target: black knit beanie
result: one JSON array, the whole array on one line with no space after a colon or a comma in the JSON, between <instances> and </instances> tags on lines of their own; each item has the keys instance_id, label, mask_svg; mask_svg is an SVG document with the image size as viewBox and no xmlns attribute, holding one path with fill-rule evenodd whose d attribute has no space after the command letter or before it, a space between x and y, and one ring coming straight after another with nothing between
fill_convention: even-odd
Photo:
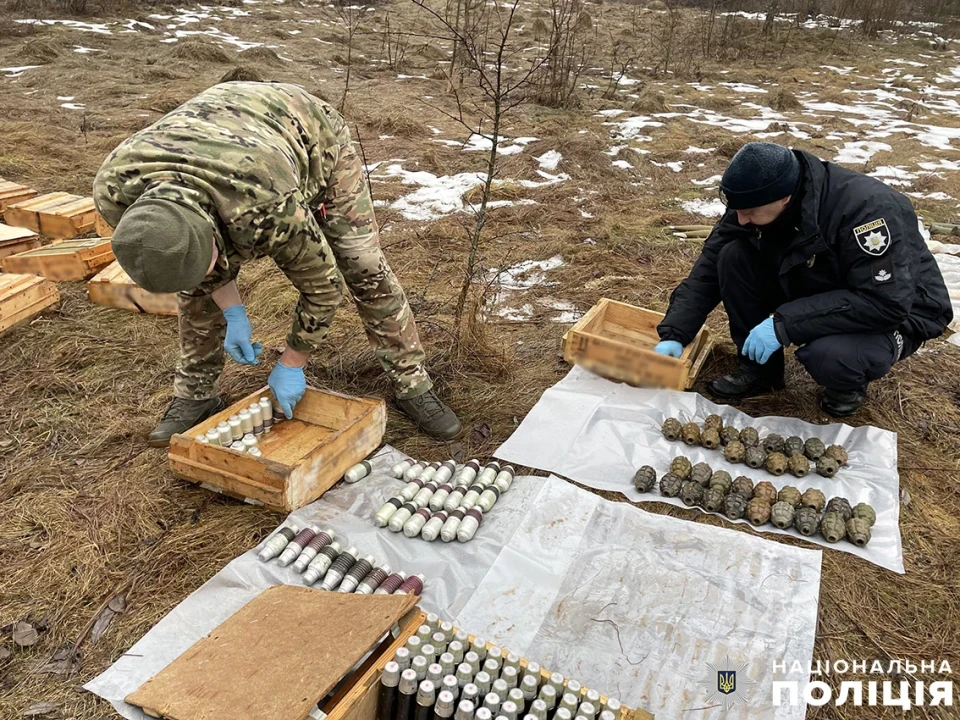
<instances>
[{"instance_id":1,"label":"black knit beanie","mask_svg":"<svg viewBox=\"0 0 960 720\"><path fill-rule=\"evenodd\" d=\"M722 177L720 189L730 210L744 210L763 206L785 198L795 192L801 176L800 161L790 149L773 143L752 142L743 146L732 159Z\"/></svg>"}]
</instances>

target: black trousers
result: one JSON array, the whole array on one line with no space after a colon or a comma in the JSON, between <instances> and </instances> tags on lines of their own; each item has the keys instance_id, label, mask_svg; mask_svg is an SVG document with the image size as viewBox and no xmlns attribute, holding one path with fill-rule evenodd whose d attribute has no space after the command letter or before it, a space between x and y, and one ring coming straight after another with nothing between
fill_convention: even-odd
<instances>
[{"instance_id":1,"label":"black trousers","mask_svg":"<svg viewBox=\"0 0 960 720\"><path fill-rule=\"evenodd\" d=\"M906 357L916 349L916 344L896 332L890 333L831 335L816 339L797 349L796 357L820 386L836 390L854 390L886 375L897 361ZM750 331L768 317L787 300L778 281L778 262L764 258L748 240L737 240L725 246L718 257L718 272L721 298L729 318L731 336L740 352ZM773 355L763 367L743 356L739 356L741 365L748 369L761 370L774 374L783 372L784 355L782 349Z\"/></svg>"}]
</instances>

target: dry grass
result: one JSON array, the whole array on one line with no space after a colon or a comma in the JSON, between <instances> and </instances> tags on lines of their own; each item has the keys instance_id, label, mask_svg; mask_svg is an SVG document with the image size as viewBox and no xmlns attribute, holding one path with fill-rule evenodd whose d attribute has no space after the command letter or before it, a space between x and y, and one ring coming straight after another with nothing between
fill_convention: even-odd
<instances>
[{"instance_id":1,"label":"dry grass","mask_svg":"<svg viewBox=\"0 0 960 720\"><path fill-rule=\"evenodd\" d=\"M61 702L64 717L92 720L110 714L108 706L77 688L110 664L177 603L275 525L279 516L222 498L172 479L162 452L145 448L142 442L168 401L175 356L176 321L90 306L80 285L62 284L63 305L0 341L0 379L6 390L0 413L0 498L6 518L0 526L0 627L26 619L42 629L36 646L17 650L6 635L0 642L13 656L0 660L0 717L18 717L33 701ZM617 106L645 115L688 102L736 116L741 110L727 92L708 97L684 84L650 78L638 99L622 88L614 100L602 98L610 73L578 97L582 108L567 112L524 106L509 119L508 135L540 138L526 152L503 159L502 179L538 179L535 155L557 148L570 181L530 191L510 182L497 186L498 199L534 198L538 204L493 210L481 264L488 269L562 253L567 263L549 276L559 284L516 294L517 304L557 296L585 310L603 296L660 309L700 252L697 242L678 242L663 231L667 224L703 221L684 212L675 199L691 193L690 179L716 175L749 137L705 126L668 125L647 148L653 160L684 160L684 173L659 168L626 149L619 155L637 165L632 172L610 167L610 130L594 112ZM281 39L300 17L334 23L331 10L288 5L246 6L252 16L216 23L222 31L277 46L276 51L239 53L208 38L159 47L156 34L74 35L0 19L0 67L16 66L25 48L44 65L13 81L0 78L0 175L51 190L87 193L100 161L123 138L223 77L268 66L271 79L301 83L325 97L339 100L343 76L332 55L344 54L337 35L321 24L304 25L302 34ZM960 573L960 495L956 479L960 449L960 360L955 349L934 343L872 387L872 400L851 422L877 425L899 433L901 485L911 498L901 517L907 575L899 577L841 553L825 551L816 658L945 658L960 662ZM459 411L468 432L455 446L433 443L391 410L386 441L417 457L490 456L544 391L568 370L558 355L562 330L539 305L534 320L517 324L480 311L481 287L463 333L454 332L451 315L463 270L469 215L453 215L429 223L405 221L394 209L382 208L383 245L411 300L440 393ZM443 80L397 80L382 62L376 18L353 50L357 65L348 104L370 161L399 158L405 167L443 175L480 169L486 158L431 142L435 126L443 139L465 139L467 133L432 107L454 111ZM730 63L737 82L784 82L783 112L792 112L789 97L807 91L849 102L841 77L811 70L847 54L860 73L878 74L885 57L914 57L917 49L861 46L826 32L797 35L782 61ZM387 396L390 388L369 350L356 314L346 302L328 340L307 369L311 383L349 393ZM269 366L283 341L296 293L269 261L244 267L240 285ZM817 387L791 359L787 391L739 405L746 412L827 421L817 407ZM220 389L231 400L265 383L264 370L229 364ZM407 51L408 74L439 77L444 53L433 41ZM118 592L127 595L127 608L94 645L86 630L99 609ZM837 146L822 135L855 128L843 119L823 117L821 136L791 143L830 157ZM892 708L811 708L811 718L894 718ZM73 676L39 672L58 649L78 646L81 666ZM893 150L873 162L915 164L916 144L892 137ZM601 23L614 31L630 24L630 5L604 4ZM392 26L424 28L407 3L390 5ZM960 195L957 177L928 177L916 188ZM953 203L917 202L932 221L954 219ZM718 518L657 504L643 508L720 526ZM376 182L377 200L394 200L412 189L397 182ZM728 347L711 360L703 376L725 372L735 364ZM705 83L730 81L719 65L701 68ZM55 98L70 95L87 105L83 113L63 109ZM690 145L718 148L713 154L688 157L682 152ZM76 42L103 49L83 57L68 49ZM724 315L717 311L709 324L725 337ZM642 20L656 30L662 15L646 12ZM631 77L655 63L643 57ZM949 717L926 707L918 717Z\"/></svg>"}]
</instances>

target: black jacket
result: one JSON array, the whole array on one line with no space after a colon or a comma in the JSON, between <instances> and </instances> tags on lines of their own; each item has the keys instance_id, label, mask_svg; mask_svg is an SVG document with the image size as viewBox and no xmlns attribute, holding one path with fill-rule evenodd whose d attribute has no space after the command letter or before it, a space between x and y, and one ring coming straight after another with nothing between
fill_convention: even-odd
<instances>
[{"instance_id":1,"label":"black jacket","mask_svg":"<svg viewBox=\"0 0 960 720\"><path fill-rule=\"evenodd\" d=\"M919 343L940 335L954 317L943 277L919 230L918 219L908 199L880 181L820 159L803 151L795 151L803 166L798 226L788 228L793 237L785 238L778 279L787 299L774 313L776 331L782 344L802 345L821 337L837 334L900 332ZM714 227L688 277L674 290L665 319L658 327L660 338L689 344L711 312L721 301L716 261L723 246L739 238L748 238L759 250L762 229L740 227L734 211L729 211Z\"/></svg>"}]
</instances>

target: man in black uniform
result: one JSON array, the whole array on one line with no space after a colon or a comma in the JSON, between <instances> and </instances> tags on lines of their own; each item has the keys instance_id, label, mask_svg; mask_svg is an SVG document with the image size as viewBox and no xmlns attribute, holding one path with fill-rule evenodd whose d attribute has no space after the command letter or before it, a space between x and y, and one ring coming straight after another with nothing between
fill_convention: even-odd
<instances>
[{"instance_id":1,"label":"man in black uniform","mask_svg":"<svg viewBox=\"0 0 960 720\"><path fill-rule=\"evenodd\" d=\"M731 336L741 354L739 370L708 383L709 393L724 400L750 397L783 387L784 347L797 345L796 357L824 390L820 407L831 416L842 417L856 412L866 399L867 383L885 376L894 364L916 351L924 341L939 336L952 320L952 308L942 275L921 234L918 219L908 199L880 181L798 151L770 143L749 143L736 154L722 177L720 189L728 210L711 232L689 276L674 290L666 316L659 326L658 352L677 357L700 329L709 313L722 301L729 317Z\"/></svg>"}]
</instances>

